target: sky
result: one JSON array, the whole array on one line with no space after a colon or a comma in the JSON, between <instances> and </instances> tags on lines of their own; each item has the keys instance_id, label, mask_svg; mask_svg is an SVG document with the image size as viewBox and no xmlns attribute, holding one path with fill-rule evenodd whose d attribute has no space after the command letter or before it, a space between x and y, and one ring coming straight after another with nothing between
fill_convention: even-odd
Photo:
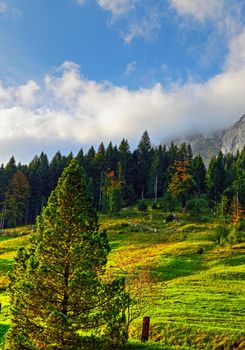
<instances>
[{"instance_id":1,"label":"sky","mask_svg":"<svg viewBox=\"0 0 245 350\"><path fill-rule=\"evenodd\" d=\"M207 133L229 127L245 113L245 0L34 0L0 0L0 163L6 162L13 154L17 161L28 162L43 150L51 158L58 149L65 154L71 151L75 154L82 147L86 150L93 144L96 148L102 140L106 145L111 141L118 145L123 138L128 138L131 148L135 148L144 130L148 130L153 144L158 144L191 133Z\"/></svg>"}]
</instances>

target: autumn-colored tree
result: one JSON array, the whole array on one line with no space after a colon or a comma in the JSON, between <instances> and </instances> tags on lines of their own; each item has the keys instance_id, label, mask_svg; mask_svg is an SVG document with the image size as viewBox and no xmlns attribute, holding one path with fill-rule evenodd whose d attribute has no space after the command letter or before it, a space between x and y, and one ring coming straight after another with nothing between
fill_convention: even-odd
<instances>
[{"instance_id":1,"label":"autumn-colored tree","mask_svg":"<svg viewBox=\"0 0 245 350\"><path fill-rule=\"evenodd\" d=\"M244 210L243 210L241 205L238 200L238 195L235 199L234 197L231 206L231 214L232 224L237 227L238 227L241 221L244 217Z\"/></svg>"},{"instance_id":2,"label":"autumn-colored tree","mask_svg":"<svg viewBox=\"0 0 245 350\"><path fill-rule=\"evenodd\" d=\"M190 164L188 160L186 161L176 161L174 162L173 173L170 183L168 187L169 192L171 193L173 197L181 201L183 207L186 207L187 201L188 198L192 190L194 185L194 181L192 176L190 172Z\"/></svg>"},{"instance_id":3,"label":"autumn-colored tree","mask_svg":"<svg viewBox=\"0 0 245 350\"><path fill-rule=\"evenodd\" d=\"M122 206L122 180L116 176L114 170L108 170L105 177L104 182L103 191L102 206L104 211L108 211L113 214L116 215L118 214Z\"/></svg>"}]
</instances>

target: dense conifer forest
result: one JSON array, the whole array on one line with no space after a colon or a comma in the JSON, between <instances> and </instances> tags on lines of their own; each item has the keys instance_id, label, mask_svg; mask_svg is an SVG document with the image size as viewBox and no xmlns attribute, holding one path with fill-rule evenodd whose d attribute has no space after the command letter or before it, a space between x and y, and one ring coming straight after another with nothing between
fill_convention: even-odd
<instances>
[{"instance_id":1,"label":"dense conifer forest","mask_svg":"<svg viewBox=\"0 0 245 350\"><path fill-rule=\"evenodd\" d=\"M84 169L89 182L89 189L92 195L94 208L100 211L116 214L124 206L132 204L139 199L154 198L158 206L165 206L170 211L174 210L175 204L181 204L183 209L193 207L200 210L207 208L214 208L225 196L227 208L231 210L234 205L239 206L240 210L245 210L245 149L235 155L230 154L224 155L220 152L217 156L212 159L207 170L201 157L193 155L190 145L182 144L178 147L173 143L168 147L161 145L153 147L147 130L142 136L136 149L132 151L127 140L123 139L119 145L113 145L111 141L106 147L102 142L96 151L93 146L85 154L82 147L76 156L71 153L65 156L58 151L50 161L45 153L35 156L31 162L27 165L21 163L17 164L13 156L6 165L1 165L0 174L1 228L5 228L34 223L36 218L46 203L51 192L56 186L58 180L64 169L71 161L75 157Z\"/></svg>"}]
</instances>

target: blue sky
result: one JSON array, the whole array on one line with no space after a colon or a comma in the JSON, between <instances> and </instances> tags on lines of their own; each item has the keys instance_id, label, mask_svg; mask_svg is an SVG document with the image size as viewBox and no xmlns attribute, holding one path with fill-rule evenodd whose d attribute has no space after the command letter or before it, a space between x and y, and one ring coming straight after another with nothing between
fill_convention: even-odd
<instances>
[{"instance_id":1,"label":"blue sky","mask_svg":"<svg viewBox=\"0 0 245 350\"><path fill-rule=\"evenodd\" d=\"M54 0L0 0L0 126L3 132L0 136L0 162L4 162L14 153L18 160L27 161L43 150L51 154L58 149L67 152L72 149L75 153L82 145L86 149L89 145L112 141L117 143L124 137L128 138L132 145L136 144L142 132L148 129L155 144L191 132L207 132L229 126L245 112L242 88L245 84L245 4L243 0Z\"/></svg>"}]
</instances>

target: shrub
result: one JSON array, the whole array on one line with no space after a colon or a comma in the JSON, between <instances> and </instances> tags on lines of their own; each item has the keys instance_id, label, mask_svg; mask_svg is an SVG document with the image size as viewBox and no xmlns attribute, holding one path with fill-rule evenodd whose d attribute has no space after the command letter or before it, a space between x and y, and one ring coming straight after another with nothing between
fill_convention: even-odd
<instances>
[{"instance_id":1,"label":"shrub","mask_svg":"<svg viewBox=\"0 0 245 350\"><path fill-rule=\"evenodd\" d=\"M142 212L146 212L148 208L148 207L145 201L141 201L138 206L138 211Z\"/></svg>"},{"instance_id":2,"label":"shrub","mask_svg":"<svg viewBox=\"0 0 245 350\"><path fill-rule=\"evenodd\" d=\"M188 206L187 207L191 212L193 215L197 216L199 215L208 213L210 211L208 203L208 201L205 196L199 196L193 198L188 202Z\"/></svg>"},{"instance_id":3,"label":"shrub","mask_svg":"<svg viewBox=\"0 0 245 350\"><path fill-rule=\"evenodd\" d=\"M152 209L155 210L159 209L158 208L157 204L154 202L152 205Z\"/></svg>"}]
</instances>

